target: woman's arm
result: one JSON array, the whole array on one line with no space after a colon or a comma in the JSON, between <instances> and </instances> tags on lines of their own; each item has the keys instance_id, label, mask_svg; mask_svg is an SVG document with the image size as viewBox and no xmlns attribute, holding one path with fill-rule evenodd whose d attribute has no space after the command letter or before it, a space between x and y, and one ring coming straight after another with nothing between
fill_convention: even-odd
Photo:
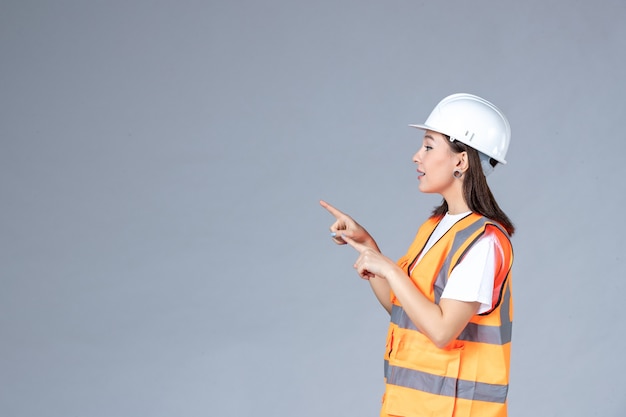
<instances>
[{"instance_id":1,"label":"woman's arm","mask_svg":"<svg viewBox=\"0 0 626 417\"><path fill-rule=\"evenodd\" d=\"M386 279L407 315L419 330L423 333L439 348L443 348L456 338L466 326L469 321L477 312L480 306L480 302L467 302L442 298L438 305L432 302L422 294L405 273L398 267L387 274Z\"/></svg>"},{"instance_id":2,"label":"woman's arm","mask_svg":"<svg viewBox=\"0 0 626 417\"><path fill-rule=\"evenodd\" d=\"M441 299L439 305L432 302L421 293L408 276L397 264L390 259L366 246L356 242L347 236L343 236L344 240L358 251L360 255L354 265L361 277L368 279L374 278L386 282L390 290L392 290L410 319L420 331L426 335L436 346L443 348L456 338L479 308L480 302L467 302L450 299Z\"/></svg>"}]
</instances>

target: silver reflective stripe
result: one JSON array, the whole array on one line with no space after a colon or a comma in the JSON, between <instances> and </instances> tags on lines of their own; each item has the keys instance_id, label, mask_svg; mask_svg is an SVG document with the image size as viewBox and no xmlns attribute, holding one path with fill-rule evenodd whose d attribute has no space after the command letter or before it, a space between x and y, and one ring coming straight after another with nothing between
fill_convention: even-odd
<instances>
[{"instance_id":1,"label":"silver reflective stripe","mask_svg":"<svg viewBox=\"0 0 626 417\"><path fill-rule=\"evenodd\" d=\"M391 322L401 328L413 330L418 330L405 312L403 308L393 303L392 308L391 316L390 318Z\"/></svg>"},{"instance_id":2,"label":"silver reflective stripe","mask_svg":"<svg viewBox=\"0 0 626 417\"><path fill-rule=\"evenodd\" d=\"M448 273L452 259L461 246L467 241L472 234L484 227L489 220L485 217L481 217L475 221L475 222L456 232L454 236L454 240L439 271L435 280L434 288L435 298L435 304L439 304L443 290L448 280Z\"/></svg>"},{"instance_id":3,"label":"silver reflective stripe","mask_svg":"<svg viewBox=\"0 0 626 417\"><path fill-rule=\"evenodd\" d=\"M388 360L384 360L384 377L387 378L388 376L389 362Z\"/></svg>"},{"instance_id":4,"label":"silver reflective stripe","mask_svg":"<svg viewBox=\"0 0 626 417\"><path fill-rule=\"evenodd\" d=\"M510 293L507 286L501 308L502 314L501 319L505 319L500 326L491 326L481 325L474 323L468 323L466 327L457 338L459 340L485 343L488 344L502 345L511 342L511 336L512 324L508 316L510 297ZM393 305L391 315L391 322L395 324L400 328L419 331L405 312L401 306Z\"/></svg>"},{"instance_id":5,"label":"silver reflective stripe","mask_svg":"<svg viewBox=\"0 0 626 417\"><path fill-rule=\"evenodd\" d=\"M433 394L472 400L476 400L497 403L505 403L508 391L508 385L491 384L464 380L458 380L448 377L435 375L424 372L390 365L388 370L387 383L390 384L414 389Z\"/></svg>"},{"instance_id":6,"label":"silver reflective stripe","mask_svg":"<svg viewBox=\"0 0 626 417\"><path fill-rule=\"evenodd\" d=\"M506 281L503 284L504 288L504 292L502 302L500 306L500 320L501 324L500 329L500 335L503 344L506 343L511 342L512 334L512 321L510 317L510 299L511 301L510 283L506 282L509 278L507 275Z\"/></svg>"},{"instance_id":7,"label":"silver reflective stripe","mask_svg":"<svg viewBox=\"0 0 626 417\"><path fill-rule=\"evenodd\" d=\"M439 305L440 298L447 281L451 262L453 257L459 249L469 238L474 233L484 227L488 220L487 218L481 217L474 222L463 229L456 232L453 243L439 272L434 285L435 303Z\"/></svg>"}]
</instances>

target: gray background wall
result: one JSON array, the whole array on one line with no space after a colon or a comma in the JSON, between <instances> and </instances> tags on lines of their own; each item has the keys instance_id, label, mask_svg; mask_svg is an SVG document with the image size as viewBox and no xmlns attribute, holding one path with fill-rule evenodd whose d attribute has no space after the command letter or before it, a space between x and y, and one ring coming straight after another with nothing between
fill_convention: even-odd
<instances>
[{"instance_id":1,"label":"gray background wall","mask_svg":"<svg viewBox=\"0 0 626 417\"><path fill-rule=\"evenodd\" d=\"M516 299L510 416L622 416L626 414L624 340L624 164L626 5L623 0L595 2L569 1L317 1L69 1L1 0L0 15L0 416L263 416L377 416L382 388L382 357L387 317L351 267L355 253L331 244L326 231L332 219L317 203L322 197L351 214L371 231L387 255L399 258L439 197L419 194L411 157L420 143L419 133L406 125L423 120L442 96L467 91L491 99L508 114L514 132L507 164L489 178L495 196L516 223L514 286Z\"/></svg>"}]
</instances>

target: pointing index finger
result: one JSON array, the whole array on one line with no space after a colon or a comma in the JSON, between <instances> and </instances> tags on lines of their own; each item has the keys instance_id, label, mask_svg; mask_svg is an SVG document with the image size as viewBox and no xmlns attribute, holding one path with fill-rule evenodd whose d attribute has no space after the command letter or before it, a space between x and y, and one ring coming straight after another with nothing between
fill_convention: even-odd
<instances>
[{"instance_id":1,"label":"pointing index finger","mask_svg":"<svg viewBox=\"0 0 626 417\"><path fill-rule=\"evenodd\" d=\"M344 213L337 209L335 207L328 203L323 200L320 200L320 205L326 209L332 215L337 219L339 219L346 216Z\"/></svg>"}]
</instances>

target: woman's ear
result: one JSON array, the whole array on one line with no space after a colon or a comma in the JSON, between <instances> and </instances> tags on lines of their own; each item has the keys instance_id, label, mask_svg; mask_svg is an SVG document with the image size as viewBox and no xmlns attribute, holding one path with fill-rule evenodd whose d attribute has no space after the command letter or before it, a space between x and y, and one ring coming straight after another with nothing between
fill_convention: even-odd
<instances>
[{"instance_id":1,"label":"woman's ear","mask_svg":"<svg viewBox=\"0 0 626 417\"><path fill-rule=\"evenodd\" d=\"M458 154L457 155L458 159L457 161L456 168L462 171L463 172L467 171L468 168L469 170L469 158L467 152L464 151Z\"/></svg>"}]
</instances>

